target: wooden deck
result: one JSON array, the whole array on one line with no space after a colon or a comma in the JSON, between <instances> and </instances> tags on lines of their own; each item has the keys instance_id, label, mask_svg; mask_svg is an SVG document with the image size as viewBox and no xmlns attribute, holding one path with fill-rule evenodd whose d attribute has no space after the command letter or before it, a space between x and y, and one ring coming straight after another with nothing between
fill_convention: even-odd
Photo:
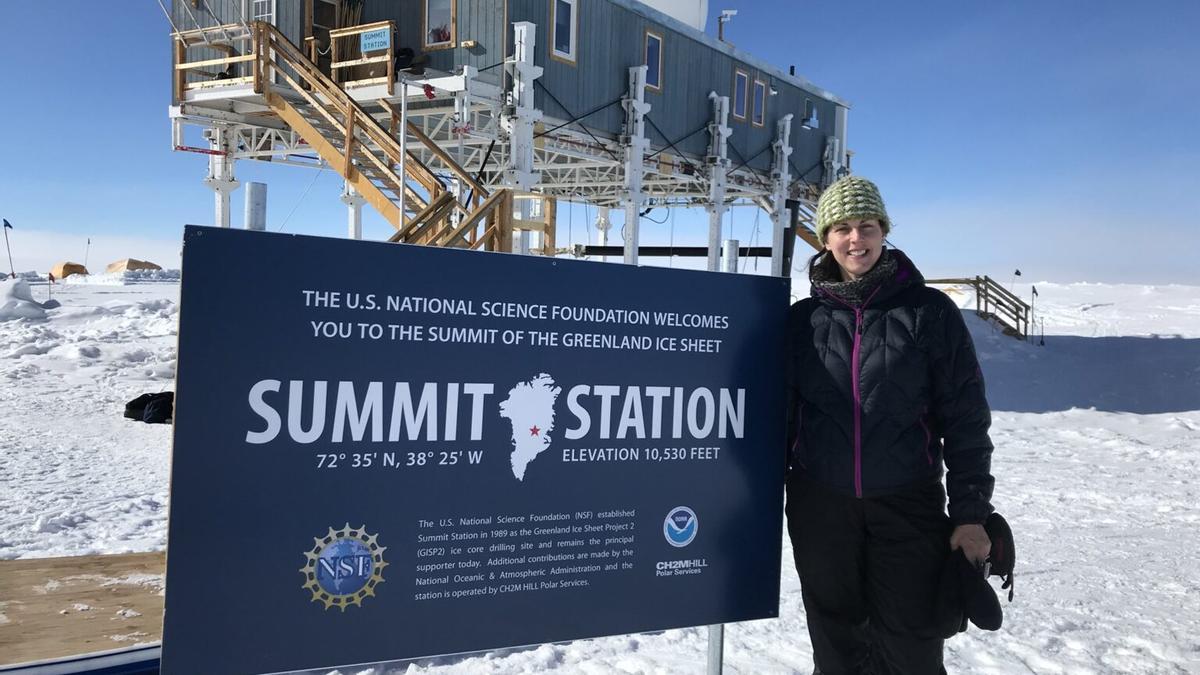
<instances>
[{"instance_id":1,"label":"wooden deck","mask_svg":"<svg viewBox=\"0 0 1200 675\"><path fill-rule=\"evenodd\" d=\"M165 557L163 552L0 561L0 666L11 664L121 648L161 640L164 601Z\"/></svg>"}]
</instances>

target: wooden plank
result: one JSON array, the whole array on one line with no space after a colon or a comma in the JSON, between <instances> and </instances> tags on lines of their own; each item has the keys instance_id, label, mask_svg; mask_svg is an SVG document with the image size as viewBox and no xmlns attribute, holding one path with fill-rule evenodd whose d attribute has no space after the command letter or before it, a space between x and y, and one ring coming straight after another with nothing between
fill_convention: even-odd
<instances>
[{"instance_id":1,"label":"wooden plank","mask_svg":"<svg viewBox=\"0 0 1200 675\"><path fill-rule=\"evenodd\" d=\"M453 245L468 230L476 226L480 220L492 212L495 207L504 199L503 195L498 191L492 195L470 215L464 218L457 228L445 235L440 237L433 242L437 245L446 246Z\"/></svg>"},{"instance_id":2,"label":"wooden plank","mask_svg":"<svg viewBox=\"0 0 1200 675\"><path fill-rule=\"evenodd\" d=\"M496 236L496 250L503 252L512 252L513 234L513 211L514 199L512 191L505 191L508 193L503 203L498 207L500 215Z\"/></svg>"},{"instance_id":3,"label":"wooden plank","mask_svg":"<svg viewBox=\"0 0 1200 675\"><path fill-rule=\"evenodd\" d=\"M552 197L548 197L543 199L543 210L545 219L543 233L543 246L542 255L552 257L555 255L556 237L557 199Z\"/></svg>"},{"instance_id":4,"label":"wooden plank","mask_svg":"<svg viewBox=\"0 0 1200 675\"><path fill-rule=\"evenodd\" d=\"M173 104L182 104L186 81L186 73L181 71L176 71L172 80L173 85L172 90ZM182 40L174 40L174 59L177 64L183 61L186 57L186 47Z\"/></svg>"},{"instance_id":5,"label":"wooden plank","mask_svg":"<svg viewBox=\"0 0 1200 675\"><path fill-rule=\"evenodd\" d=\"M824 247L813 232L806 227L801 225L796 228L796 236L800 238L817 251L821 251Z\"/></svg>"},{"instance_id":6,"label":"wooden plank","mask_svg":"<svg viewBox=\"0 0 1200 675\"><path fill-rule=\"evenodd\" d=\"M330 37L341 37L363 33L378 29L393 26L393 20L382 20L376 22L331 30Z\"/></svg>"},{"instance_id":7,"label":"wooden plank","mask_svg":"<svg viewBox=\"0 0 1200 675\"><path fill-rule=\"evenodd\" d=\"M414 228L421 224L421 222L430 217L448 199L453 199L449 192L443 192L435 198L423 209L408 222L406 226L389 237L389 241L394 242L398 242L410 236Z\"/></svg>"},{"instance_id":8,"label":"wooden plank","mask_svg":"<svg viewBox=\"0 0 1200 675\"><path fill-rule=\"evenodd\" d=\"M456 162L447 152L431 139L418 127L410 121L406 121L409 133L415 137L424 145L461 179L473 188L477 194L486 196L490 194L488 190Z\"/></svg>"},{"instance_id":9,"label":"wooden plank","mask_svg":"<svg viewBox=\"0 0 1200 675\"><path fill-rule=\"evenodd\" d=\"M386 84L389 79L385 76L359 80L348 81L344 83L344 87L363 87L380 84Z\"/></svg>"},{"instance_id":10,"label":"wooden plank","mask_svg":"<svg viewBox=\"0 0 1200 675\"><path fill-rule=\"evenodd\" d=\"M163 552L131 554L12 560L0 561L0 612L7 620L0 625L0 666L113 649L161 640L165 559Z\"/></svg>"},{"instance_id":11,"label":"wooden plank","mask_svg":"<svg viewBox=\"0 0 1200 675\"><path fill-rule=\"evenodd\" d=\"M207 82L189 83L184 86L186 90L202 89L245 84L254 84L254 76L243 76L245 77L231 78L211 81Z\"/></svg>"},{"instance_id":12,"label":"wooden plank","mask_svg":"<svg viewBox=\"0 0 1200 675\"><path fill-rule=\"evenodd\" d=\"M331 68L335 69L374 63L384 63L390 61L390 57L386 54L384 55L371 57L364 57L354 60L335 63L331 64Z\"/></svg>"},{"instance_id":13,"label":"wooden plank","mask_svg":"<svg viewBox=\"0 0 1200 675\"><path fill-rule=\"evenodd\" d=\"M233 63L253 61L257 57L254 53L233 57L226 57L201 61L182 63L178 63L174 66L176 70L185 70L213 65L225 65Z\"/></svg>"},{"instance_id":14,"label":"wooden plank","mask_svg":"<svg viewBox=\"0 0 1200 675\"><path fill-rule=\"evenodd\" d=\"M217 26L198 28L172 33L173 37L187 38L190 37L199 37L207 33L226 33L231 32L235 33L244 32L243 25L234 23Z\"/></svg>"},{"instance_id":15,"label":"wooden plank","mask_svg":"<svg viewBox=\"0 0 1200 675\"><path fill-rule=\"evenodd\" d=\"M489 244L486 248L486 250L493 250L489 242L492 242L497 230L497 226L494 224L488 227L480 238L475 242L471 244L469 248L476 250L483 244Z\"/></svg>"},{"instance_id":16,"label":"wooden plank","mask_svg":"<svg viewBox=\"0 0 1200 675\"><path fill-rule=\"evenodd\" d=\"M427 244L431 243L430 238L436 228L451 215L457 206L457 201L450 192L445 192L437 205L431 211L423 221L419 223L416 227L406 238L410 243Z\"/></svg>"},{"instance_id":17,"label":"wooden plank","mask_svg":"<svg viewBox=\"0 0 1200 675\"><path fill-rule=\"evenodd\" d=\"M345 132L344 150L342 170L341 174L345 177L349 177L353 168L352 159L354 151L355 139L355 123L356 119L354 109L351 108L347 116L347 122Z\"/></svg>"}]
</instances>

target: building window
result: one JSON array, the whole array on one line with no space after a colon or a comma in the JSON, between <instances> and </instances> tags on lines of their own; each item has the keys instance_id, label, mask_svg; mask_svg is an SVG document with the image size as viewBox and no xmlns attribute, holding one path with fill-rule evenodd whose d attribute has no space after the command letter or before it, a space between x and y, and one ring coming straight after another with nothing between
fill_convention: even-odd
<instances>
[{"instance_id":1,"label":"building window","mask_svg":"<svg viewBox=\"0 0 1200 675\"><path fill-rule=\"evenodd\" d=\"M440 48L453 47L455 38L456 8L456 0L425 0L424 25L424 48Z\"/></svg>"},{"instance_id":2,"label":"building window","mask_svg":"<svg viewBox=\"0 0 1200 675\"><path fill-rule=\"evenodd\" d=\"M736 119L745 120L747 116L748 86L749 80L749 75L746 71L735 70L733 101L733 114Z\"/></svg>"},{"instance_id":3,"label":"building window","mask_svg":"<svg viewBox=\"0 0 1200 675\"><path fill-rule=\"evenodd\" d=\"M578 36L578 0L553 0L552 7L553 14L551 24L553 32L551 37L552 55L558 59L574 63L577 58L576 48Z\"/></svg>"},{"instance_id":4,"label":"building window","mask_svg":"<svg viewBox=\"0 0 1200 675\"><path fill-rule=\"evenodd\" d=\"M756 126L763 126L765 122L765 114L767 86L765 82L755 79L753 89L753 107L752 124Z\"/></svg>"},{"instance_id":5,"label":"building window","mask_svg":"<svg viewBox=\"0 0 1200 675\"><path fill-rule=\"evenodd\" d=\"M804 118L802 124L805 128L814 129L819 128L819 122L814 104L811 99L805 99L805 107Z\"/></svg>"},{"instance_id":6,"label":"building window","mask_svg":"<svg viewBox=\"0 0 1200 675\"><path fill-rule=\"evenodd\" d=\"M647 67L646 81L647 87L656 91L661 91L662 85L662 65L663 61L662 46L662 36L648 31L645 36L644 55L644 63Z\"/></svg>"},{"instance_id":7,"label":"building window","mask_svg":"<svg viewBox=\"0 0 1200 675\"><path fill-rule=\"evenodd\" d=\"M243 16L249 21L259 21L259 20L273 24L275 21L275 16L276 4L275 0L243 0L242 9Z\"/></svg>"}]
</instances>

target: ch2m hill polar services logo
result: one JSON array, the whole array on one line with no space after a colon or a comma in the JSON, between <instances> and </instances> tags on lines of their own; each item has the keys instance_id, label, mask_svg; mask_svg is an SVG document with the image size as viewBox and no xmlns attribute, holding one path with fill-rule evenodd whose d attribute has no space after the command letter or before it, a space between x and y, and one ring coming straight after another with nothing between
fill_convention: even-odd
<instances>
[{"instance_id":1,"label":"ch2m hill polar services logo","mask_svg":"<svg viewBox=\"0 0 1200 675\"><path fill-rule=\"evenodd\" d=\"M303 587L311 592L313 602L322 602L325 608L338 607L343 611L350 605L360 606L366 597L375 595L375 587L384 581L381 571L389 564L383 558L383 552L387 549L378 544L377 535L369 535L365 527L351 528L348 523L338 531L330 528L324 538L314 538L314 547L305 553L306 563L299 571L306 577Z\"/></svg>"},{"instance_id":2,"label":"ch2m hill polar services logo","mask_svg":"<svg viewBox=\"0 0 1200 675\"><path fill-rule=\"evenodd\" d=\"M664 521L663 531L665 538L670 545L679 548L689 545L695 538L698 532L698 518L693 510L684 506L679 506L670 511Z\"/></svg>"}]
</instances>

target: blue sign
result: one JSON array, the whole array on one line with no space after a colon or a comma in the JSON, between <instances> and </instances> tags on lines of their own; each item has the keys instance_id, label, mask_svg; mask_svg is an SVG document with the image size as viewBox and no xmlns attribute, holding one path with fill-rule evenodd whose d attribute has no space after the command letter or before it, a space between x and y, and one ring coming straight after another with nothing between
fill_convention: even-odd
<instances>
[{"instance_id":1,"label":"blue sign","mask_svg":"<svg viewBox=\"0 0 1200 675\"><path fill-rule=\"evenodd\" d=\"M360 34L360 50L364 53L371 51L382 50L386 49L390 46L391 32L391 28L384 28L365 32Z\"/></svg>"},{"instance_id":2,"label":"blue sign","mask_svg":"<svg viewBox=\"0 0 1200 675\"><path fill-rule=\"evenodd\" d=\"M785 422L784 345L788 287L782 279L189 226L185 231L162 667L163 673L252 673L338 666L778 616Z\"/></svg>"}]
</instances>

